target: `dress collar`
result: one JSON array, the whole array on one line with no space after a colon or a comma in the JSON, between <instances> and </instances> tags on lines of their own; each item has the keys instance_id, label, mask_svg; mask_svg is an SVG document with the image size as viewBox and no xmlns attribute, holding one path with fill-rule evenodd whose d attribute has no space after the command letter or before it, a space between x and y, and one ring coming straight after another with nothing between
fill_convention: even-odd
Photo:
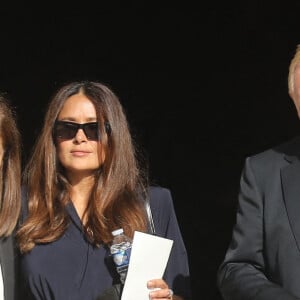
<instances>
[{"instance_id":1,"label":"dress collar","mask_svg":"<svg viewBox=\"0 0 300 300\"><path fill-rule=\"evenodd\" d=\"M80 218L79 217L75 208L71 200L66 206L66 210L70 217L72 221L79 230L83 232L84 230L84 228Z\"/></svg>"}]
</instances>

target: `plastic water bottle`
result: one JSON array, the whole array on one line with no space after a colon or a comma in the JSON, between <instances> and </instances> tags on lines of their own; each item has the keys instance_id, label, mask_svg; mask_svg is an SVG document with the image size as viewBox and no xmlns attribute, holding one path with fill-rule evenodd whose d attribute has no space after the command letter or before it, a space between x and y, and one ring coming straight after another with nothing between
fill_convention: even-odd
<instances>
[{"instance_id":1,"label":"plastic water bottle","mask_svg":"<svg viewBox=\"0 0 300 300\"><path fill-rule=\"evenodd\" d=\"M118 273L119 273L122 284L124 284L126 279L127 271L129 264L130 255L131 251L132 241L129 237L125 235L123 229L121 228L116 230L112 231L113 239L112 243L110 247L110 251L112 255Z\"/></svg>"}]
</instances>

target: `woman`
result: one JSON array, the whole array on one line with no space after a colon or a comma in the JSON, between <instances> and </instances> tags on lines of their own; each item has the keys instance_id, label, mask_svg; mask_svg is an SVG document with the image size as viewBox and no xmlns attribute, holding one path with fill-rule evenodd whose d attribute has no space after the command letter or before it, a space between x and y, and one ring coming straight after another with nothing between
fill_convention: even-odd
<instances>
[{"instance_id":1,"label":"woman","mask_svg":"<svg viewBox=\"0 0 300 300\"><path fill-rule=\"evenodd\" d=\"M138 165L125 114L117 97L107 86L96 82L73 82L62 87L54 96L48 107L42 131L24 172L28 203L24 212L24 221L18 232L18 237L22 258L22 266L25 285L31 299L97 299L108 292L113 285L120 282L108 249L112 239L112 231L120 227L132 238L135 230L145 232L149 231L150 225L147 215L146 203L149 196L157 234L174 240L174 245L164 279L156 279L148 282L150 299L186 299L190 296L189 283L189 271L186 250L179 230L169 190L157 187L149 189Z\"/></svg>"},{"instance_id":2,"label":"woman","mask_svg":"<svg viewBox=\"0 0 300 300\"><path fill-rule=\"evenodd\" d=\"M18 219L21 205L20 196L20 175L21 171L20 158L20 135L16 124L14 112L7 99L0 95L0 181L0 193L1 197L0 212L0 260L1 264L0 277L0 299L11 300L18 298L17 279L17 275L16 271L17 267L16 253L16 249L14 241L14 232Z\"/></svg>"}]
</instances>

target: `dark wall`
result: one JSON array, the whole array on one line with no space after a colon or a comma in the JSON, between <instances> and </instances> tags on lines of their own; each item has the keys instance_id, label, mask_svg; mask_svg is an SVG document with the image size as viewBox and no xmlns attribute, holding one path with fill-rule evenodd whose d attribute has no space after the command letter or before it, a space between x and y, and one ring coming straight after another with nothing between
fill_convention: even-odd
<instances>
[{"instance_id":1,"label":"dark wall","mask_svg":"<svg viewBox=\"0 0 300 300\"><path fill-rule=\"evenodd\" d=\"M25 162L40 127L48 99L56 88L67 81L81 79L96 79L109 84L120 97L126 109L133 134L148 155L152 181L171 188L178 218L189 255L194 295L194 299L220 299L215 285L217 268L223 258L229 242L234 221L240 173L246 156L256 153L298 134L299 126L294 107L287 93L287 80L288 65L300 40L298 18L299 5L297 1L270 1L246 0L235 3L220 0L208 3L170 2L141 4L141 1L106 1L110 4L86 2L54 5L45 3L30 6L26 3L0 5L0 89L7 93L16 107L23 137Z\"/></svg>"}]
</instances>

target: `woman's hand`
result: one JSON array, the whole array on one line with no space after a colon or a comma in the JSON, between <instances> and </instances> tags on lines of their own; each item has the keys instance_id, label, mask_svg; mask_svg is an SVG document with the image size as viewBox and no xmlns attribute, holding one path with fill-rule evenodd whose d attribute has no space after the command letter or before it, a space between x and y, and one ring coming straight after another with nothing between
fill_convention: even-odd
<instances>
[{"instance_id":1,"label":"woman's hand","mask_svg":"<svg viewBox=\"0 0 300 300\"><path fill-rule=\"evenodd\" d=\"M173 296L173 291L170 289L169 288L166 282L162 279L155 279L147 282L147 288L151 290L149 294L149 299L152 300L182 300L184 299L178 296L174 295Z\"/></svg>"}]
</instances>

